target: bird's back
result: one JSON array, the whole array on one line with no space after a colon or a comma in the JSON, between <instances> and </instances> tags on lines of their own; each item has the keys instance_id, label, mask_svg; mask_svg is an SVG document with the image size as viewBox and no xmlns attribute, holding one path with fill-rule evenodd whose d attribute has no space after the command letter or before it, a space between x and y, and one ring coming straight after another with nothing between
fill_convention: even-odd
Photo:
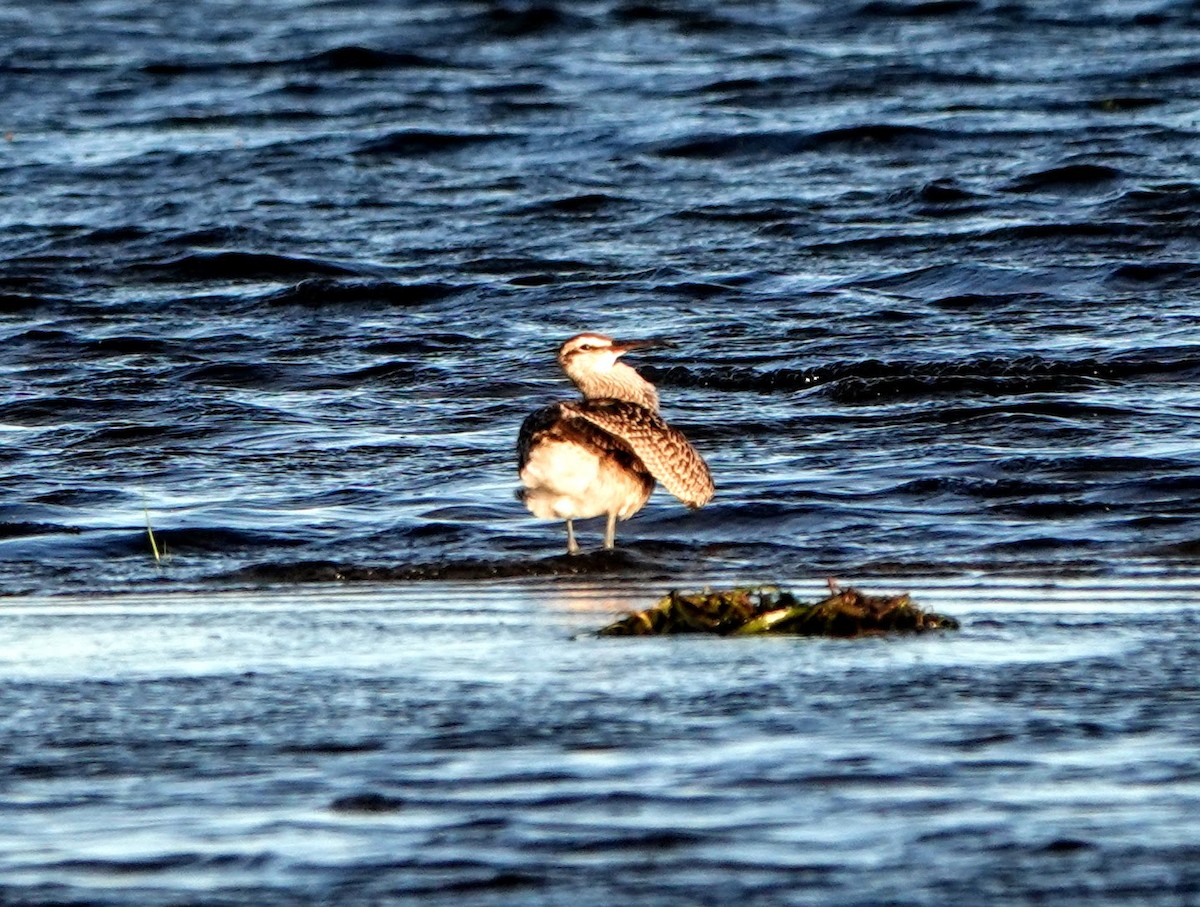
<instances>
[{"instance_id":1,"label":"bird's back","mask_svg":"<svg viewBox=\"0 0 1200 907\"><path fill-rule=\"evenodd\" d=\"M620 467L633 472L649 472L625 442L584 418L580 418L580 413L612 401L583 401L579 402L549 404L531 413L522 423L518 438L518 471L524 470L535 447L541 444L558 443L575 444L596 456L610 459Z\"/></svg>"}]
</instances>

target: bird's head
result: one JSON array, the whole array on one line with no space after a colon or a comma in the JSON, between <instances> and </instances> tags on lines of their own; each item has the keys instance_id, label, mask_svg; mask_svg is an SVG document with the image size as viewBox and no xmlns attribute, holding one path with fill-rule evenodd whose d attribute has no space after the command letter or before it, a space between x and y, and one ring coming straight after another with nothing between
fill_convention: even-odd
<instances>
[{"instance_id":1,"label":"bird's head","mask_svg":"<svg viewBox=\"0 0 1200 907\"><path fill-rule=\"evenodd\" d=\"M672 346L670 342L658 339L625 340L619 341L605 335L590 332L577 335L564 342L558 351L558 360L565 372L573 377L579 374L600 374L610 371L622 355L630 351L640 349L666 348Z\"/></svg>"},{"instance_id":2,"label":"bird's head","mask_svg":"<svg viewBox=\"0 0 1200 907\"><path fill-rule=\"evenodd\" d=\"M617 341L605 335L590 332L577 335L566 341L559 350L558 360L567 375L587 399L613 398L637 403L657 412L658 400L656 389L633 369L618 360L625 354L636 349L658 348L672 346L668 341L652 339Z\"/></svg>"}]
</instances>

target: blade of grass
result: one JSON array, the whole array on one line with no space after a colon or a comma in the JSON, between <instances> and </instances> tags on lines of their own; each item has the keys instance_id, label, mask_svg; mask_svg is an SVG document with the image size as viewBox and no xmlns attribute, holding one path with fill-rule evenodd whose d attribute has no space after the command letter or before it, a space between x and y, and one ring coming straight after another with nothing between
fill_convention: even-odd
<instances>
[{"instance_id":1,"label":"blade of grass","mask_svg":"<svg viewBox=\"0 0 1200 907\"><path fill-rule=\"evenodd\" d=\"M151 523L148 506L144 508L146 519L147 532L150 544L156 563L161 565L162 558L154 533Z\"/></svg>"}]
</instances>

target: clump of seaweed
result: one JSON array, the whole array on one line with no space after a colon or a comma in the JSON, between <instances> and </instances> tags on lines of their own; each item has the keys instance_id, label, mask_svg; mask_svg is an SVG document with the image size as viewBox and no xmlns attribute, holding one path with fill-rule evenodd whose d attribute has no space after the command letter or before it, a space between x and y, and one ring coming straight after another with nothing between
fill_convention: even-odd
<instances>
[{"instance_id":1,"label":"clump of seaweed","mask_svg":"<svg viewBox=\"0 0 1200 907\"><path fill-rule=\"evenodd\" d=\"M598 631L600 636L636 636L705 633L723 636L778 634L848 638L894 632L921 632L940 629L958 629L959 623L954 618L922 610L913 604L908 594L890 596L865 594L854 588L840 588L830 580L830 595L814 603L802 603L791 593L774 586L741 587L723 591L681 592L672 590L653 607L630 615Z\"/></svg>"}]
</instances>

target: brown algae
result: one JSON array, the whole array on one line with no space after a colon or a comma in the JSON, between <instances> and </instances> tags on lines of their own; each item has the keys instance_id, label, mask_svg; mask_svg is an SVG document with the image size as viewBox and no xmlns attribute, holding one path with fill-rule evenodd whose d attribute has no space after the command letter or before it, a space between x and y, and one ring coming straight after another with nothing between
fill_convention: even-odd
<instances>
[{"instance_id":1,"label":"brown algae","mask_svg":"<svg viewBox=\"0 0 1200 907\"><path fill-rule=\"evenodd\" d=\"M790 592L769 585L697 592L671 591L653 607L634 613L599 630L599 636L640 636L705 633L723 636L765 635L770 634L848 638L898 632L920 632L942 629L957 629L960 623L954 618L922 610L913 604L908 594L890 596L865 594L854 588L839 588L831 581L829 595L820 601L804 604Z\"/></svg>"}]
</instances>

